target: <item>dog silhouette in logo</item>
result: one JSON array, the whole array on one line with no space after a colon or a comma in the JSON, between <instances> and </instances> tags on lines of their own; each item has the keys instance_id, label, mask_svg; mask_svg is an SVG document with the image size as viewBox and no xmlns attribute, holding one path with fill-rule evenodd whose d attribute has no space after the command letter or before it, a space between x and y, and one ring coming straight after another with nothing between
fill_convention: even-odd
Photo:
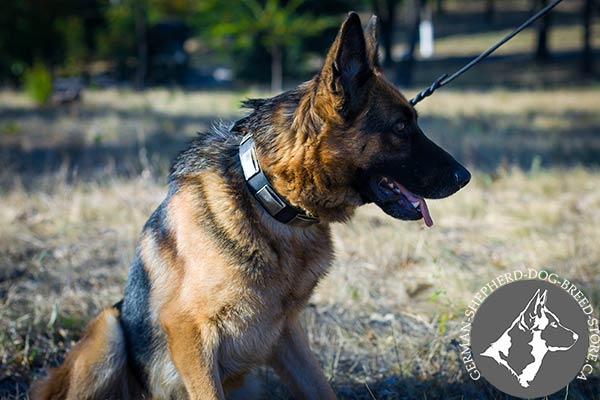
<instances>
[{"instance_id":1,"label":"dog silhouette in logo","mask_svg":"<svg viewBox=\"0 0 600 400\"><path fill-rule=\"evenodd\" d=\"M497 340L492 343L480 356L491 357L500 365L506 368L517 378L520 385L525 388L534 380L540 369L544 359L549 352L558 352L567 351L573 347L579 338L578 334L561 324L558 317L547 308L547 289L541 294L539 288L523 310Z\"/></svg>"}]
</instances>

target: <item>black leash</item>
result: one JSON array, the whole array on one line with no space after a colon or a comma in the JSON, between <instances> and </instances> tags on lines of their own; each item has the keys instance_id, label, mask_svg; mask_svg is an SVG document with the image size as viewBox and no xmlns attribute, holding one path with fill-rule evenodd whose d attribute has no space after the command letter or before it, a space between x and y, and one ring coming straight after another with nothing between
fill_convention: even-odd
<instances>
[{"instance_id":1,"label":"black leash","mask_svg":"<svg viewBox=\"0 0 600 400\"><path fill-rule=\"evenodd\" d=\"M504 44L541 17L546 14L563 0L554 0L549 4L534 15L494 45L475 58L467 64L450 76L446 73L437 78L429 87L423 90L410 100L410 104L414 106L425 98L431 95L437 89L448 84L480 62L487 57Z\"/></svg>"}]
</instances>

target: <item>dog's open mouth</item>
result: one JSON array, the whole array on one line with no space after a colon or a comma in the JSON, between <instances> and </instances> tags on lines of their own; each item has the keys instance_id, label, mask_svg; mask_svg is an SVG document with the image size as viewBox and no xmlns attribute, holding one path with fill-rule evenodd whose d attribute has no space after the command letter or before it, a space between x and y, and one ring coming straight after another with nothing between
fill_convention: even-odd
<instances>
[{"instance_id":1,"label":"dog's open mouth","mask_svg":"<svg viewBox=\"0 0 600 400\"><path fill-rule=\"evenodd\" d=\"M385 212L395 218L407 220L417 220L423 218L426 225L430 227L434 224L429 212L427 204L424 198L416 195L395 180L386 176L376 176L371 179L371 190L374 195L374 202Z\"/></svg>"}]
</instances>

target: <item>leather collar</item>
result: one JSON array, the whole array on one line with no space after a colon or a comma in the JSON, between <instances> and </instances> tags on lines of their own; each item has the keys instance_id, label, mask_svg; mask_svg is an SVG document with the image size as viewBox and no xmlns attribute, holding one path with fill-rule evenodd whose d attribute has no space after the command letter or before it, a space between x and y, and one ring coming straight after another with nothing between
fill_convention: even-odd
<instances>
[{"instance_id":1,"label":"leather collar","mask_svg":"<svg viewBox=\"0 0 600 400\"><path fill-rule=\"evenodd\" d=\"M319 222L319 218L313 217L308 215L302 210L289 204L284 197L277 193L268 180L261 168L257 158L255 145L251 133L242 138L239 148L239 155L245 179L250 191L257 200L268 213L279 222L289 225L300 227L307 227Z\"/></svg>"}]
</instances>

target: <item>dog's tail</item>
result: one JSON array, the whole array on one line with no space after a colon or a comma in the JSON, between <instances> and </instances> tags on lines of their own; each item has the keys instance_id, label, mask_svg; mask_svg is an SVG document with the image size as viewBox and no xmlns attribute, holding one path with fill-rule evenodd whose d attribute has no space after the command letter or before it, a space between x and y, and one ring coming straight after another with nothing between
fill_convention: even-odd
<instances>
[{"instance_id":1,"label":"dog's tail","mask_svg":"<svg viewBox=\"0 0 600 400\"><path fill-rule=\"evenodd\" d=\"M132 399L141 397L139 386L128 368L124 335L119 320L119 305L106 308L95 318L89 324L82 339L72 349L61 366L50 371L48 377L33 387L32 398L36 400L81 399L91 400L100 399Z\"/></svg>"}]
</instances>

